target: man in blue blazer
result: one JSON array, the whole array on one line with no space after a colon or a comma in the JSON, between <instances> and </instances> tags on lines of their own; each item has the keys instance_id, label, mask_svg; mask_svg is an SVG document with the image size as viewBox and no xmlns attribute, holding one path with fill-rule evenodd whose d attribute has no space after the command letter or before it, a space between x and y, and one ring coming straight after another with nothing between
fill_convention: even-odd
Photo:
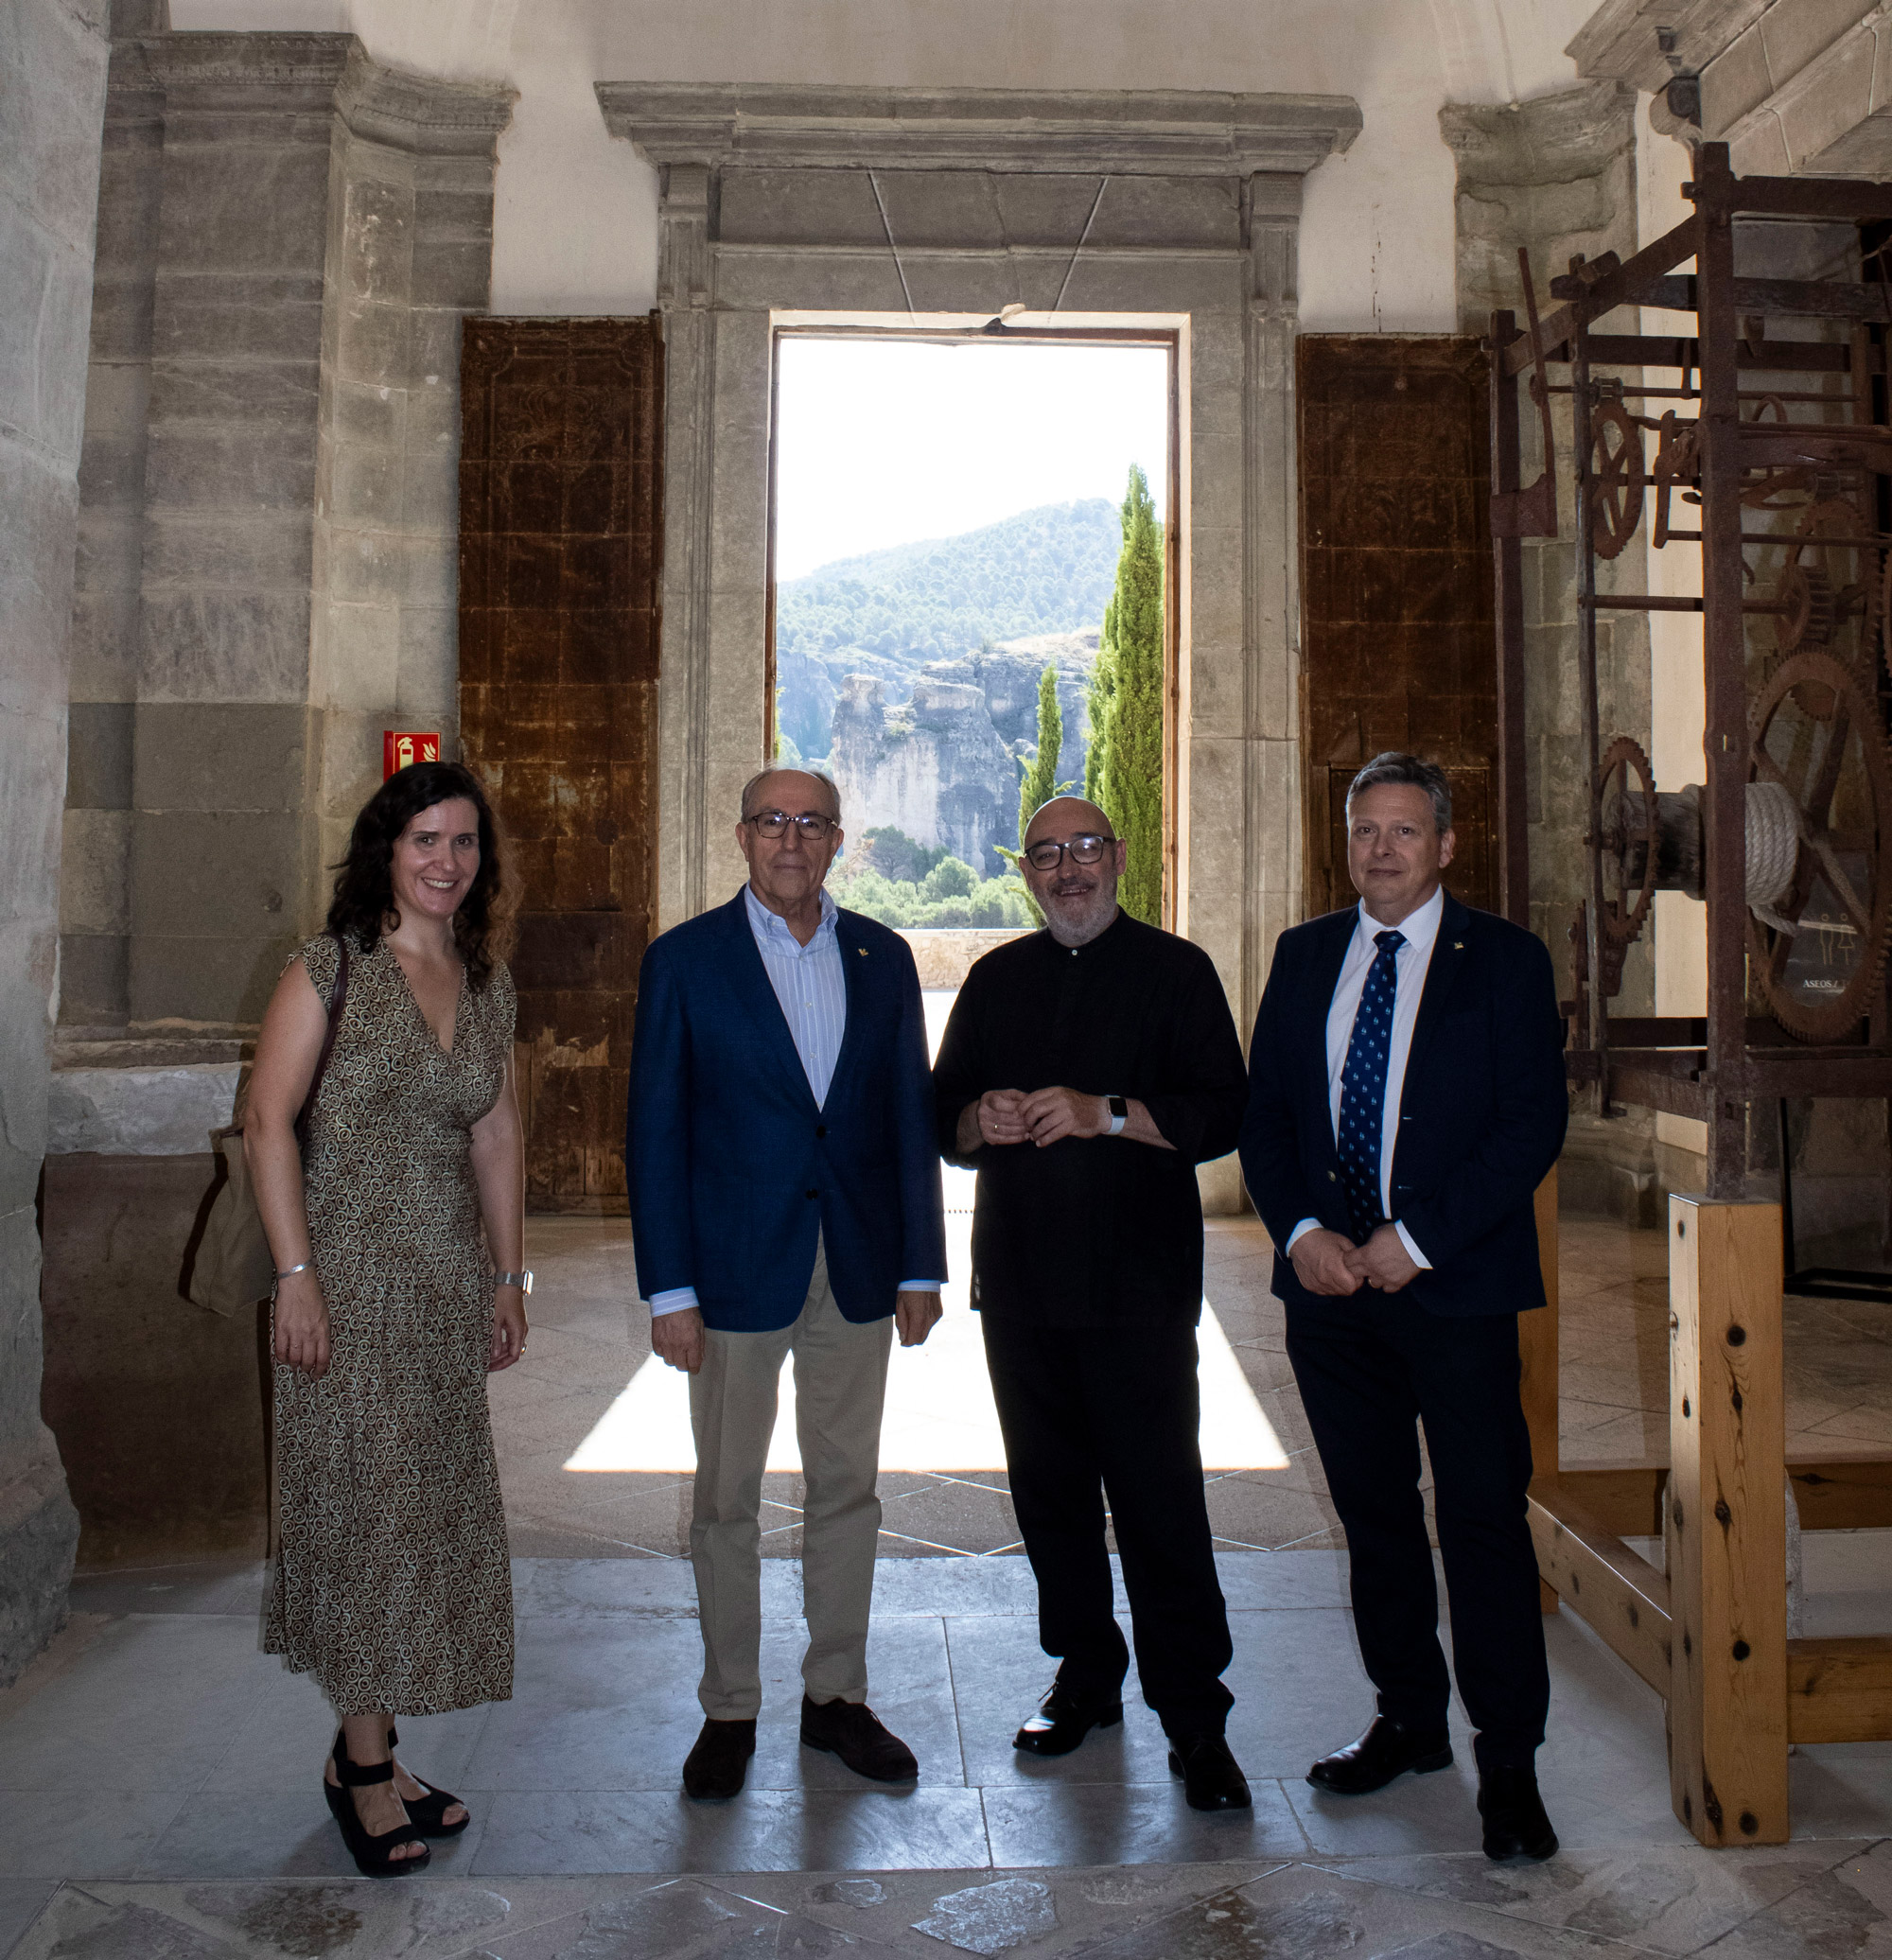
<instances>
[{"instance_id":1,"label":"man in blue blazer","mask_svg":"<svg viewBox=\"0 0 1892 1960\"><path fill-rule=\"evenodd\" d=\"M1519 1395L1518 1312L1545 1304L1532 1199L1561 1150L1568 1116L1561 1019L1547 950L1531 933L1449 898L1439 880L1454 850L1449 787L1442 770L1409 754L1384 753L1359 771L1348 793L1348 866L1361 902L1282 934L1252 1038L1250 1101L1239 1151L1249 1190L1275 1245L1273 1292L1287 1304L1287 1349L1350 1552L1352 1600L1363 1663L1377 1690L1377 1714L1362 1737L1313 1764L1307 1780L1333 1794L1362 1795L1404 1774L1448 1767L1448 1674L1437 1636L1437 1601L1422 1498L1416 1423L1424 1423L1450 1604L1457 1679L1476 1737L1484 1849L1494 1859L1550 1857L1557 1846L1533 1777L1550 1697L1535 1563L1524 1508L1532 1458Z\"/></svg>"},{"instance_id":2,"label":"man in blue blazer","mask_svg":"<svg viewBox=\"0 0 1892 1960\"><path fill-rule=\"evenodd\" d=\"M688 1374L697 1458L691 1540L706 1662L698 1694L707 1719L682 1771L692 1797L731 1797L742 1789L760 1709L760 1502L782 1361L792 1352L803 1476L804 1683L800 1740L877 1782L912 1781L918 1762L867 1708L866 1648L881 1509L876 1494L880 1427L892 1330L916 1346L938 1319L945 1267L942 1199L921 999L912 953L894 931L837 907L823 882L843 840L837 789L824 775L775 768L745 786L736 835L751 875L735 899L658 936L642 961L632 1061L626 1158L639 1286L652 1306L654 1351Z\"/></svg>"}]
</instances>

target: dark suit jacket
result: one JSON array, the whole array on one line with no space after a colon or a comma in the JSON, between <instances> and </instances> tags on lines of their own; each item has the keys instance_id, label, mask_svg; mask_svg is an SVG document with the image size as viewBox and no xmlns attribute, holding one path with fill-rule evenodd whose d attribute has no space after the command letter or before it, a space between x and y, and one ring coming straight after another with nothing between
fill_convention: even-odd
<instances>
[{"instance_id":1,"label":"dark suit jacket","mask_svg":"<svg viewBox=\"0 0 1892 1960\"><path fill-rule=\"evenodd\" d=\"M1392 1180L1394 1215L1431 1265L1404 1289L1412 1302L1436 1314L1460 1315L1509 1312L1544 1304L1532 1196L1561 1150L1568 1120L1562 1026L1549 953L1532 934L1493 915L1469 909L1447 895L1423 992L1403 1084ZM1250 1099L1239 1150L1248 1188L1276 1247L1273 1292L1288 1304L1318 1306L1279 1250L1305 1216L1351 1237L1331 1121L1325 1024L1358 913L1351 907L1305 923L1281 935L1255 1024L1250 1054Z\"/></svg>"},{"instance_id":2,"label":"dark suit jacket","mask_svg":"<svg viewBox=\"0 0 1892 1960\"><path fill-rule=\"evenodd\" d=\"M861 1323L891 1315L902 1279L946 1276L942 1202L921 998L911 951L894 931L845 909L835 920L848 990L845 1035L825 1104L817 1108L738 892L733 901L679 925L652 942L642 962L631 1068L626 1158L637 1268L643 1295L693 1286L708 1327L725 1331L763 1331L792 1324L803 1307L820 1229L834 1299L846 1319Z\"/></svg>"}]
</instances>

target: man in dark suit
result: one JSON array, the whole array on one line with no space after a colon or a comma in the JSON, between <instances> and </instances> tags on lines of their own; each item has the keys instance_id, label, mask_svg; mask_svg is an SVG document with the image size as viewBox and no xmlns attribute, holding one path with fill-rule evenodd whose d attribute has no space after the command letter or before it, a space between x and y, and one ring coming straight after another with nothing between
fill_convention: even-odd
<instances>
[{"instance_id":1,"label":"man in dark suit","mask_svg":"<svg viewBox=\"0 0 1892 1960\"><path fill-rule=\"evenodd\" d=\"M881 1509L875 1490L890 1332L916 1346L938 1319L945 1265L942 1201L920 992L912 954L896 932L835 905L823 882L842 841L838 792L826 776L777 768L745 786L736 835L751 875L735 899L658 936L643 958L632 1063L626 1154L638 1280L651 1305L653 1350L687 1373L697 1457L691 1537L706 1664L698 1693L706 1720L682 1773L692 1797L731 1797L742 1789L760 1708L760 1499L783 1358L793 1353L803 1479L804 1685L800 1739L877 1782L912 1781L918 1763L867 1708L867 1638Z\"/></svg>"},{"instance_id":2,"label":"man in dark suit","mask_svg":"<svg viewBox=\"0 0 1892 1960\"><path fill-rule=\"evenodd\" d=\"M1363 1663L1377 1690L1377 1715L1359 1740L1315 1762L1307 1780L1335 1794L1366 1794L1403 1774L1448 1767L1448 1674L1437 1636L1437 1600L1423 1508L1415 1421L1425 1424L1461 1694L1475 1728L1484 1848L1491 1858L1549 1857L1557 1846L1533 1777L1550 1697L1535 1560L1524 1511L1532 1457L1520 1399L1516 1313L1544 1304L1532 1197L1560 1152L1568 1117L1561 1023L1549 954L1529 932L1450 899L1439 881L1454 851L1449 787L1442 770L1409 754L1383 753L1360 771L1348 792L1348 866L1361 902L1282 934L1253 1032L1241 1158L1249 1190L1276 1247L1273 1292L1287 1304L1287 1348L1350 1550L1352 1602Z\"/></svg>"}]
</instances>

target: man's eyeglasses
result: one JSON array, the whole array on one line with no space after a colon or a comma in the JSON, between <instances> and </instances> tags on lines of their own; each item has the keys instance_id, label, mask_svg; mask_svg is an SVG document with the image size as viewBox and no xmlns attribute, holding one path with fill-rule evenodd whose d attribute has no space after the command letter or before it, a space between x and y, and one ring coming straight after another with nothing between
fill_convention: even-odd
<instances>
[{"instance_id":1,"label":"man's eyeglasses","mask_svg":"<svg viewBox=\"0 0 1892 1960\"><path fill-rule=\"evenodd\" d=\"M792 825L803 840L812 844L819 842L832 830L838 827L837 820L821 814L807 812L793 815L780 810L767 810L751 814L744 820L754 826L759 835L771 840L781 839Z\"/></svg>"},{"instance_id":2,"label":"man's eyeglasses","mask_svg":"<svg viewBox=\"0 0 1892 1960\"><path fill-rule=\"evenodd\" d=\"M1081 866L1091 866L1099 862L1107 849L1117 842L1116 838L1091 834L1083 834L1062 842L1045 840L1031 846L1023 852L1024 859L1034 868L1042 873L1059 869L1067 851L1074 862Z\"/></svg>"}]
</instances>

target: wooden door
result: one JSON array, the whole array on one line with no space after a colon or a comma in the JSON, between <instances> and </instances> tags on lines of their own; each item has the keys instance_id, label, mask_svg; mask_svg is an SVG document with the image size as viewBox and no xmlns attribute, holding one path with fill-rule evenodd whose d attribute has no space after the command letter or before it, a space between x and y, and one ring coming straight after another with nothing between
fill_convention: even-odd
<instances>
[{"instance_id":1,"label":"wooden door","mask_svg":"<svg viewBox=\"0 0 1892 1960\"><path fill-rule=\"evenodd\" d=\"M1485 360L1474 337L1302 336L1297 342L1303 619L1302 708L1306 906L1310 916L1355 902L1345 863L1345 792L1358 768L1383 749L1408 750L1443 766L1452 786L1458 851L1444 882L1463 902L1492 910L1498 906L1497 667L1488 520L1489 419Z\"/></svg>"},{"instance_id":2,"label":"wooden door","mask_svg":"<svg viewBox=\"0 0 1892 1960\"><path fill-rule=\"evenodd\" d=\"M463 348L459 627L462 752L489 786L521 880L519 941L512 964L520 995L516 1057L527 1137L528 1202L537 1209L624 1209L623 1127L638 966L656 927L661 343L657 318L622 320L466 320Z\"/></svg>"}]
</instances>

